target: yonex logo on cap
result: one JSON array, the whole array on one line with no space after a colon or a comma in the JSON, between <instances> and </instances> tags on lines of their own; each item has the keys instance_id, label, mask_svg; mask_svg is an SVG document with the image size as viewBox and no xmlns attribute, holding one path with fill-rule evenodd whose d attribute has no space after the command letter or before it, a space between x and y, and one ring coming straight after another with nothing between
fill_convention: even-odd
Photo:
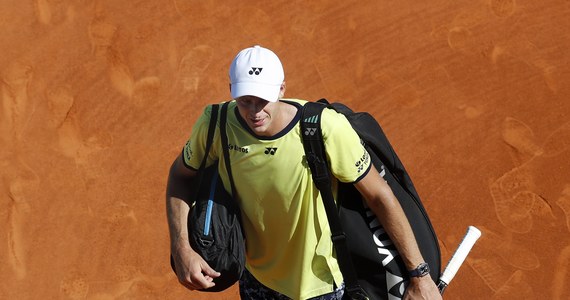
<instances>
[{"instance_id":1,"label":"yonex logo on cap","mask_svg":"<svg viewBox=\"0 0 570 300\"><path fill-rule=\"evenodd\" d=\"M264 68L252 67L250 71L248 72L250 76L251 75L259 75L263 69Z\"/></svg>"}]
</instances>

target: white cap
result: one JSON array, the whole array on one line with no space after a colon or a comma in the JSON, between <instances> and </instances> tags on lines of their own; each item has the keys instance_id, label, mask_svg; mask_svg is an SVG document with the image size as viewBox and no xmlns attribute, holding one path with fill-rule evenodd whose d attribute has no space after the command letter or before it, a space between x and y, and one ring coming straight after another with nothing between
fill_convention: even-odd
<instances>
[{"instance_id":1,"label":"white cap","mask_svg":"<svg viewBox=\"0 0 570 300\"><path fill-rule=\"evenodd\" d=\"M284 73L282 65L276 54L270 50L257 45L240 51L234 59L232 63L229 71L231 87L231 95L234 99L242 96L249 95L258 97L271 102L277 102L279 98L281 86L284 80Z\"/></svg>"}]
</instances>

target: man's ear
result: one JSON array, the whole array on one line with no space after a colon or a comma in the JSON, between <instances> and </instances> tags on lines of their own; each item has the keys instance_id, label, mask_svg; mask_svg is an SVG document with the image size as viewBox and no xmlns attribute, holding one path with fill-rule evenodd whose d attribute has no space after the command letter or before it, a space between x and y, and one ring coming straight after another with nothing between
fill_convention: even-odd
<instances>
[{"instance_id":1,"label":"man's ear","mask_svg":"<svg viewBox=\"0 0 570 300\"><path fill-rule=\"evenodd\" d=\"M286 83L284 80L281 85L280 90L279 98L283 98L285 93L286 87Z\"/></svg>"}]
</instances>

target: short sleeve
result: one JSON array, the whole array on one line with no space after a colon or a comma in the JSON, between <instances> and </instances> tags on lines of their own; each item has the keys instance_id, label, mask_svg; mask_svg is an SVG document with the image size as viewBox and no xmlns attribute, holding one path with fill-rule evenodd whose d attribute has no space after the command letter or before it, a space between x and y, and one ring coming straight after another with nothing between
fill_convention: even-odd
<instances>
[{"instance_id":1,"label":"short sleeve","mask_svg":"<svg viewBox=\"0 0 570 300\"><path fill-rule=\"evenodd\" d=\"M183 149L184 164L189 168L194 170L198 170L205 154L206 142L207 138L212 107L211 104L204 109L204 111L193 126L191 135ZM206 166L209 166L213 164L217 157L215 147L212 146L206 162ZM216 137L218 134L217 129L213 139L216 141Z\"/></svg>"},{"instance_id":2,"label":"short sleeve","mask_svg":"<svg viewBox=\"0 0 570 300\"><path fill-rule=\"evenodd\" d=\"M324 109L321 121L321 125L325 147L331 171L336 178L342 182L357 182L366 175L370 168L371 164L370 156L362 143L360 138L344 115L337 112L332 109Z\"/></svg>"}]
</instances>

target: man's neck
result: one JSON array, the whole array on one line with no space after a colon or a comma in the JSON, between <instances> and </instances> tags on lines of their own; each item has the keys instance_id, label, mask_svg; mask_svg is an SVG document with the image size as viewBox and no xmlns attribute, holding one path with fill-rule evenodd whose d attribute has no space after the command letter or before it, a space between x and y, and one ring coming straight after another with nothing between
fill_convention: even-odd
<instances>
[{"instance_id":1,"label":"man's neck","mask_svg":"<svg viewBox=\"0 0 570 300\"><path fill-rule=\"evenodd\" d=\"M283 130L292 122L296 115L298 111L297 107L289 103L280 100L277 104L279 105L279 112L275 124L274 128L272 128L272 135L275 135Z\"/></svg>"}]
</instances>

